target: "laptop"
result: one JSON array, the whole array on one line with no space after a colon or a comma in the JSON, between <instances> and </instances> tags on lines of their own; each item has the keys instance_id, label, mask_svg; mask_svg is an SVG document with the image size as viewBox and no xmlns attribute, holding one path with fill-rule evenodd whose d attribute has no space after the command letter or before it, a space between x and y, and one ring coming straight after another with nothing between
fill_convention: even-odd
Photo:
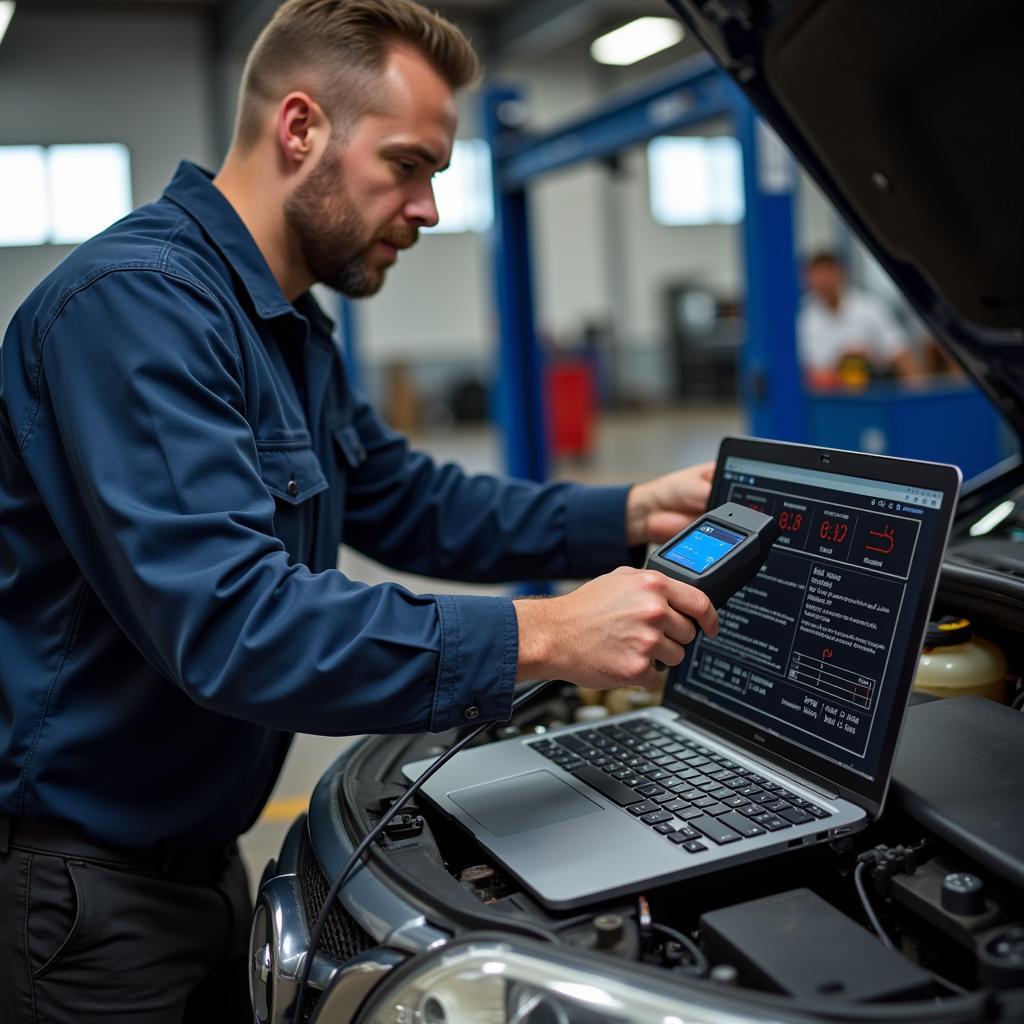
<instances>
[{"instance_id":1,"label":"laptop","mask_svg":"<svg viewBox=\"0 0 1024 1024\"><path fill-rule=\"evenodd\" d=\"M422 789L427 799L460 824L541 903L553 910L567 909L845 836L866 826L882 809L962 477L954 466L745 438L725 438L719 452L709 508L732 500L776 517L782 531L759 574L719 609L721 629L714 641L699 634L681 665L669 672L660 706L602 720L514 738L466 750L437 772ZM411 780L430 764L426 759L403 767Z\"/></svg>"}]
</instances>

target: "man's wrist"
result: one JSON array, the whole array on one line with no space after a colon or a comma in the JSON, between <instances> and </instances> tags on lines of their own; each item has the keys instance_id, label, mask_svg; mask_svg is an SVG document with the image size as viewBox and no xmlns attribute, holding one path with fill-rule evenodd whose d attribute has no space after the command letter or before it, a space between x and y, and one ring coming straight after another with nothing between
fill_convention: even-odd
<instances>
[{"instance_id":1,"label":"man's wrist","mask_svg":"<svg viewBox=\"0 0 1024 1024\"><path fill-rule=\"evenodd\" d=\"M650 499L648 488L646 484L637 484L632 487L627 495L626 508L626 528L627 546L631 548L648 542L648 517L653 510Z\"/></svg>"},{"instance_id":2,"label":"man's wrist","mask_svg":"<svg viewBox=\"0 0 1024 1024\"><path fill-rule=\"evenodd\" d=\"M559 598L525 598L512 601L517 618L519 640L516 681L520 681L558 676L562 673L556 664L558 623Z\"/></svg>"}]
</instances>

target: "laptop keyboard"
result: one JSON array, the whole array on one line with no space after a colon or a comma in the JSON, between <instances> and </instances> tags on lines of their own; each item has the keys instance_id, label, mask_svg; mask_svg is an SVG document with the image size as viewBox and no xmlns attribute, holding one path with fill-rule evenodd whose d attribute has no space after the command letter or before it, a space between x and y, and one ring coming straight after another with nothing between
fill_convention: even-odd
<instances>
[{"instance_id":1,"label":"laptop keyboard","mask_svg":"<svg viewBox=\"0 0 1024 1024\"><path fill-rule=\"evenodd\" d=\"M690 854L708 850L708 843L724 845L828 817L830 813L728 758L657 723L642 719L531 741L528 745Z\"/></svg>"}]
</instances>

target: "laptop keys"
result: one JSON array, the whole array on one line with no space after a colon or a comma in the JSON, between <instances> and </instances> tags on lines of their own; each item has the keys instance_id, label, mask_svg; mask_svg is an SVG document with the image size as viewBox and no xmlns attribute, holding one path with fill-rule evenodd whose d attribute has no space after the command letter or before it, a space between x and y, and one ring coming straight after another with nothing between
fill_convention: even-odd
<instances>
[{"instance_id":1,"label":"laptop keys","mask_svg":"<svg viewBox=\"0 0 1024 1024\"><path fill-rule=\"evenodd\" d=\"M706 814L717 817L724 814L730 810L724 803L718 802L714 803L703 808Z\"/></svg>"},{"instance_id":2,"label":"laptop keys","mask_svg":"<svg viewBox=\"0 0 1024 1024\"><path fill-rule=\"evenodd\" d=\"M709 816L704 815L689 821L690 826L698 830L718 845L723 845L740 840L741 836L737 831Z\"/></svg>"},{"instance_id":3,"label":"laptop keys","mask_svg":"<svg viewBox=\"0 0 1024 1024\"><path fill-rule=\"evenodd\" d=\"M622 781L617 780L599 770L587 765L583 765L575 770L572 774L615 803L621 806L625 806L639 802L642 798L642 794L637 793Z\"/></svg>"},{"instance_id":4,"label":"laptop keys","mask_svg":"<svg viewBox=\"0 0 1024 1024\"><path fill-rule=\"evenodd\" d=\"M766 830L751 820L734 811L717 817L719 824L732 828L742 836L747 838L765 834Z\"/></svg>"},{"instance_id":5,"label":"laptop keys","mask_svg":"<svg viewBox=\"0 0 1024 1024\"><path fill-rule=\"evenodd\" d=\"M804 810L799 808L791 807L790 808L779 811L779 816L793 824L801 824L815 820L812 816Z\"/></svg>"},{"instance_id":6,"label":"laptop keys","mask_svg":"<svg viewBox=\"0 0 1024 1024\"><path fill-rule=\"evenodd\" d=\"M777 831L786 828L791 827L791 823L777 816L770 813L765 813L749 820L751 820L769 831Z\"/></svg>"},{"instance_id":7,"label":"laptop keys","mask_svg":"<svg viewBox=\"0 0 1024 1024\"><path fill-rule=\"evenodd\" d=\"M672 820L673 816L670 812L659 809L658 810L641 816L640 820L649 825L655 825Z\"/></svg>"},{"instance_id":8,"label":"laptop keys","mask_svg":"<svg viewBox=\"0 0 1024 1024\"><path fill-rule=\"evenodd\" d=\"M636 787L636 791L646 797L653 797L661 794L665 792L664 789L653 782L649 782Z\"/></svg>"},{"instance_id":9,"label":"laptop keys","mask_svg":"<svg viewBox=\"0 0 1024 1024\"><path fill-rule=\"evenodd\" d=\"M645 800L628 806L627 809L630 813L638 817L655 812L661 811L659 807L654 801Z\"/></svg>"}]
</instances>

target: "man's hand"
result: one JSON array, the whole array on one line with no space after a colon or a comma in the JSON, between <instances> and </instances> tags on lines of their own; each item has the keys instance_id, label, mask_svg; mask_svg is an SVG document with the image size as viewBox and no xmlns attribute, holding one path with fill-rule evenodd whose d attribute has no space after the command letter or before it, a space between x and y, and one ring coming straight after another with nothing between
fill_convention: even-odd
<instances>
[{"instance_id":1,"label":"man's hand","mask_svg":"<svg viewBox=\"0 0 1024 1024\"><path fill-rule=\"evenodd\" d=\"M514 602L519 624L519 659L517 679L561 678L589 688L607 689L625 686L654 687L660 680L654 661L673 667L684 659L684 646L696 637L696 622L708 636L718 635L718 616L707 597L697 589L655 571L623 567L589 582L570 594L545 600L522 600Z\"/></svg>"},{"instance_id":2,"label":"man's hand","mask_svg":"<svg viewBox=\"0 0 1024 1024\"><path fill-rule=\"evenodd\" d=\"M715 462L708 462L662 476L643 484L636 485L630 490L627 500L626 520L628 544L632 546L644 543L662 543L686 527L705 511L715 467Z\"/></svg>"}]
</instances>

